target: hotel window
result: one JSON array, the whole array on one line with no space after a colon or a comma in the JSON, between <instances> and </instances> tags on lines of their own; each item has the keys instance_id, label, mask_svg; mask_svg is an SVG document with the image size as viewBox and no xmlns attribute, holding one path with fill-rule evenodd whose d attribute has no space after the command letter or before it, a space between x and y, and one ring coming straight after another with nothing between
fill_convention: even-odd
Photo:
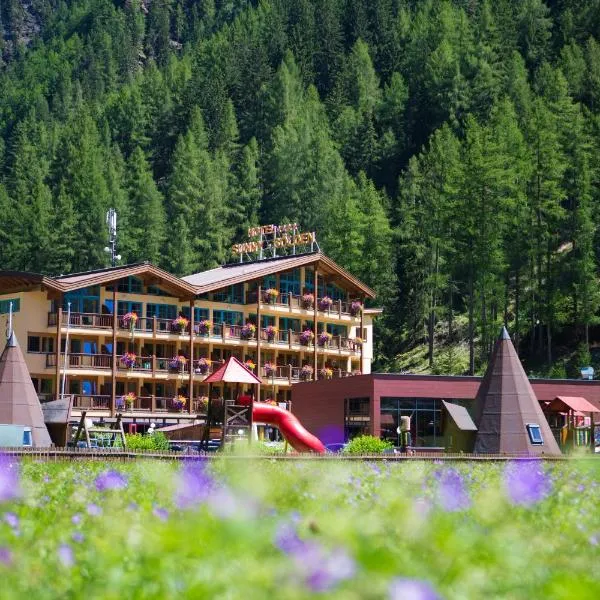
<instances>
[{"instance_id":1,"label":"hotel window","mask_svg":"<svg viewBox=\"0 0 600 600\"><path fill-rule=\"evenodd\" d=\"M143 293L143 285L141 280L135 277L129 277L118 280L117 285L117 291L124 293L135 293L139 294ZM114 286L110 285L105 287L107 291L112 291Z\"/></svg>"},{"instance_id":2,"label":"hotel window","mask_svg":"<svg viewBox=\"0 0 600 600\"><path fill-rule=\"evenodd\" d=\"M91 286L93 287L84 288L65 294L63 301L63 310L67 312L69 301L71 304L71 312L88 313L99 313L99 302L100 290L99 286Z\"/></svg>"},{"instance_id":3,"label":"hotel window","mask_svg":"<svg viewBox=\"0 0 600 600\"><path fill-rule=\"evenodd\" d=\"M540 426L537 424L527 424L526 426L531 443L535 445L543 445L543 438L541 432Z\"/></svg>"},{"instance_id":4,"label":"hotel window","mask_svg":"<svg viewBox=\"0 0 600 600\"><path fill-rule=\"evenodd\" d=\"M380 407L381 436L397 445L400 445L400 438L397 432L402 415L411 417L411 432L414 446L437 446L442 442L441 425L441 400L432 398L382 397Z\"/></svg>"},{"instance_id":5,"label":"hotel window","mask_svg":"<svg viewBox=\"0 0 600 600\"><path fill-rule=\"evenodd\" d=\"M229 286L213 292L213 301L218 302L238 304L243 304L243 284L237 284L235 285Z\"/></svg>"},{"instance_id":6,"label":"hotel window","mask_svg":"<svg viewBox=\"0 0 600 600\"><path fill-rule=\"evenodd\" d=\"M220 310L213 310L213 319L215 324L219 324L223 323L230 326L237 325L243 325L243 312Z\"/></svg>"},{"instance_id":7,"label":"hotel window","mask_svg":"<svg viewBox=\"0 0 600 600\"><path fill-rule=\"evenodd\" d=\"M148 285L146 293L149 295L162 296L170 296L172 295L163 290L157 286L152 285Z\"/></svg>"},{"instance_id":8,"label":"hotel window","mask_svg":"<svg viewBox=\"0 0 600 600\"><path fill-rule=\"evenodd\" d=\"M334 300L342 300L346 298L346 294L344 290L333 284L329 284L326 288L326 292L328 296L329 296Z\"/></svg>"},{"instance_id":9,"label":"hotel window","mask_svg":"<svg viewBox=\"0 0 600 600\"><path fill-rule=\"evenodd\" d=\"M202 320L209 320L209 309L196 307L194 309L194 322L197 323ZM183 306L181 310L182 314L188 319L190 318L190 310L189 306Z\"/></svg>"},{"instance_id":10,"label":"hotel window","mask_svg":"<svg viewBox=\"0 0 600 600\"><path fill-rule=\"evenodd\" d=\"M346 339L347 335L347 327L343 325L339 325L333 324L328 323L326 327L327 332L334 336L340 336Z\"/></svg>"},{"instance_id":11,"label":"hotel window","mask_svg":"<svg viewBox=\"0 0 600 600\"><path fill-rule=\"evenodd\" d=\"M280 274L280 294L287 294L300 295L300 269L295 269L295 270L283 273Z\"/></svg>"},{"instance_id":12,"label":"hotel window","mask_svg":"<svg viewBox=\"0 0 600 600\"><path fill-rule=\"evenodd\" d=\"M142 316L143 304L139 302L123 301L118 301L118 308L117 315L122 316L130 312L134 312L140 317Z\"/></svg>"},{"instance_id":13,"label":"hotel window","mask_svg":"<svg viewBox=\"0 0 600 600\"><path fill-rule=\"evenodd\" d=\"M177 306L168 304L163 304L147 303L146 308L146 317L149 318L156 317L160 319L172 320L177 317Z\"/></svg>"},{"instance_id":14,"label":"hotel window","mask_svg":"<svg viewBox=\"0 0 600 600\"><path fill-rule=\"evenodd\" d=\"M261 328L265 328L269 326L275 326L275 322L276 318L273 316L265 315L261 315ZM257 322L257 316L254 312L253 314L249 314L248 319L251 323L256 324Z\"/></svg>"},{"instance_id":15,"label":"hotel window","mask_svg":"<svg viewBox=\"0 0 600 600\"><path fill-rule=\"evenodd\" d=\"M265 289L272 288L276 288L277 285L276 280L276 275L270 275L263 278L262 283L261 285L263 290Z\"/></svg>"},{"instance_id":16,"label":"hotel window","mask_svg":"<svg viewBox=\"0 0 600 600\"><path fill-rule=\"evenodd\" d=\"M0 300L0 314L8 314L10 311L10 303L12 303L12 309L13 313L20 311L20 300L21 299L17 298L12 299Z\"/></svg>"},{"instance_id":17,"label":"hotel window","mask_svg":"<svg viewBox=\"0 0 600 600\"><path fill-rule=\"evenodd\" d=\"M54 339L50 337L28 336L27 345L27 352L32 353L54 353Z\"/></svg>"}]
</instances>

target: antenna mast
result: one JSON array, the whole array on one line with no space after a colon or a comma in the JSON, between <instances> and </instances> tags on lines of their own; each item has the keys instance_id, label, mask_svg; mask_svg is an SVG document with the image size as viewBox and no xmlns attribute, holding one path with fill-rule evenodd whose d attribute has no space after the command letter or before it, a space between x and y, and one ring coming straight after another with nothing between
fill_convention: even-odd
<instances>
[{"instance_id":1,"label":"antenna mast","mask_svg":"<svg viewBox=\"0 0 600 600\"><path fill-rule=\"evenodd\" d=\"M117 214L115 208L110 208L106 214L106 222L108 227L109 237L109 246L104 248L105 252L109 253L111 257L111 266L115 267L117 261L121 259L120 255L116 253L117 229Z\"/></svg>"}]
</instances>

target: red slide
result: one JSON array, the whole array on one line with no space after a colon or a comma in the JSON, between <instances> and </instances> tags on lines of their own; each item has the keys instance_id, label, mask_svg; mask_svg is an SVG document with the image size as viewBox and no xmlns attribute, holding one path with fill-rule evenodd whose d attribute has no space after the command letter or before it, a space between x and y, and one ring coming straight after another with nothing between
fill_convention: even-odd
<instances>
[{"instance_id":1,"label":"red slide","mask_svg":"<svg viewBox=\"0 0 600 600\"><path fill-rule=\"evenodd\" d=\"M292 447L299 452L306 452L325 453L325 447L318 438L306 430L295 416L290 412L277 406L264 403L255 402L253 406L253 418L254 422L263 423L276 426L281 432Z\"/></svg>"}]
</instances>

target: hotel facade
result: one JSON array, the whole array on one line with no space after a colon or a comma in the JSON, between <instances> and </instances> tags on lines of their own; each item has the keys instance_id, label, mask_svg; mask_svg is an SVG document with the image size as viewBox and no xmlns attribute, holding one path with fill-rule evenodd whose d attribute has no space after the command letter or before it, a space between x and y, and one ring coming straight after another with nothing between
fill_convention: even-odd
<instances>
[{"instance_id":1,"label":"hotel facade","mask_svg":"<svg viewBox=\"0 0 600 600\"><path fill-rule=\"evenodd\" d=\"M246 363L261 379L260 398L282 402L291 400L291 386L300 381L343 378L370 373L373 354L373 318L381 311L364 308L366 300L375 297L372 290L319 251L238 263L179 278L147 262L57 277L14 271L0 271L0 319L6 320L12 304L14 329L41 402L59 399L63 393L73 398L71 416L77 419L85 409L91 416L112 417L119 413L127 420L191 421L204 413L208 388L202 381L231 355ZM216 387L212 392L228 399L236 390Z\"/></svg>"}]
</instances>

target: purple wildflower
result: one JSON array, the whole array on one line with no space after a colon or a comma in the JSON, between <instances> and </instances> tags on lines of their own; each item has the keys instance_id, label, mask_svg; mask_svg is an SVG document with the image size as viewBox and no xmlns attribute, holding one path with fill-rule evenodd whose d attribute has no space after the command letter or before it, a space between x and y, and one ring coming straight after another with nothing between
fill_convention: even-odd
<instances>
[{"instance_id":1,"label":"purple wildflower","mask_svg":"<svg viewBox=\"0 0 600 600\"><path fill-rule=\"evenodd\" d=\"M58 551L58 556L59 560L63 567L69 568L73 566L75 561L73 551L71 547L67 544L60 544Z\"/></svg>"},{"instance_id":2,"label":"purple wildflower","mask_svg":"<svg viewBox=\"0 0 600 600\"><path fill-rule=\"evenodd\" d=\"M283 552L287 554L293 554L299 552L303 549L304 543L299 537L295 528L291 524L283 523L278 526L275 536L275 545Z\"/></svg>"},{"instance_id":3,"label":"purple wildflower","mask_svg":"<svg viewBox=\"0 0 600 600\"><path fill-rule=\"evenodd\" d=\"M50 477L47 475L45 475L43 479L44 484L45 483L49 483L50 481Z\"/></svg>"},{"instance_id":4,"label":"purple wildflower","mask_svg":"<svg viewBox=\"0 0 600 600\"><path fill-rule=\"evenodd\" d=\"M165 521L168 519L169 515L168 511L164 508L159 507L155 507L152 512L153 515L163 521Z\"/></svg>"},{"instance_id":5,"label":"purple wildflower","mask_svg":"<svg viewBox=\"0 0 600 600\"><path fill-rule=\"evenodd\" d=\"M306 585L314 592L324 592L332 589L340 583L353 577L356 572L356 564L353 558L343 549L339 548L328 554L324 552L322 548L316 545L312 549L308 548L308 554L304 557L309 559L302 565L301 569L306 571L305 580Z\"/></svg>"},{"instance_id":6,"label":"purple wildflower","mask_svg":"<svg viewBox=\"0 0 600 600\"><path fill-rule=\"evenodd\" d=\"M92 516L98 516L102 514L102 511L101 507L93 503L91 503L87 505L87 513Z\"/></svg>"},{"instance_id":7,"label":"purple wildflower","mask_svg":"<svg viewBox=\"0 0 600 600\"><path fill-rule=\"evenodd\" d=\"M0 546L0 565L10 566L12 563L12 553L8 548Z\"/></svg>"},{"instance_id":8,"label":"purple wildflower","mask_svg":"<svg viewBox=\"0 0 600 600\"><path fill-rule=\"evenodd\" d=\"M18 464L5 455L0 453L0 503L5 502L19 498L21 494L19 480Z\"/></svg>"},{"instance_id":9,"label":"purple wildflower","mask_svg":"<svg viewBox=\"0 0 600 600\"><path fill-rule=\"evenodd\" d=\"M131 511L135 511L138 510L139 506L137 503L132 501L128 505L127 510Z\"/></svg>"},{"instance_id":10,"label":"purple wildflower","mask_svg":"<svg viewBox=\"0 0 600 600\"><path fill-rule=\"evenodd\" d=\"M175 503L179 508L184 509L192 507L206 502L209 497L214 486L214 480L207 471L205 462L189 462L184 465L179 474L175 495Z\"/></svg>"},{"instance_id":11,"label":"purple wildflower","mask_svg":"<svg viewBox=\"0 0 600 600\"><path fill-rule=\"evenodd\" d=\"M441 596L437 594L430 584L424 581L405 578L396 578L391 583L389 587L389 600L441 600Z\"/></svg>"},{"instance_id":12,"label":"purple wildflower","mask_svg":"<svg viewBox=\"0 0 600 600\"><path fill-rule=\"evenodd\" d=\"M84 541L84 535L80 532L76 532L72 534L72 540L77 543L80 543Z\"/></svg>"},{"instance_id":13,"label":"purple wildflower","mask_svg":"<svg viewBox=\"0 0 600 600\"><path fill-rule=\"evenodd\" d=\"M4 516L4 520L8 525L14 529L18 528L19 524L19 520L18 516L14 513L11 512L7 512Z\"/></svg>"},{"instance_id":14,"label":"purple wildflower","mask_svg":"<svg viewBox=\"0 0 600 600\"><path fill-rule=\"evenodd\" d=\"M595 534L591 536L590 536L589 540L590 544L594 546L598 546L600 542L600 535L596 534Z\"/></svg>"},{"instance_id":15,"label":"purple wildflower","mask_svg":"<svg viewBox=\"0 0 600 600\"><path fill-rule=\"evenodd\" d=\"M356 562L342 547L329 552L319 543L312 541L304 541L298 535L294 526L288 523L279 525L275 535L275 545L293 560L297 572L301 577L309 589L315 592L323 592L332 589L341 582L352 578L356 572Z\"/></svg>"},{"instance_id":16,"label":"purple wildflower","mask_svg":"<svg viewBox=\"0 0 600 600\"><path fill-rule=\"evenodd\" d=\"M550 481L543 471L542 463L538 461L516 461L507 464L504 473L504 481L507 493L512 503L519 505L530 506L544 499L549 493L552 486Z\"/></svg>"},{"instance_id":17,"label":"purple wildflower","mask_svg":"<svg viewBox=\"0 0 600 600\"><path fill-rule=\"evenodd\" d=\"M109 470L102 473L96 478L95 483L96 489L101 492L108 490L127 488L127 477L121 473L113 470Z\"/></svg>"},{"instance_id":18,"label":"purple wildflower","mask_svg":"<svg viewBox=\"0 0 600 600\"><path fill-rule=\"evenodd\" d=\"M72 516L71 520L72 524L77 525L79 525L80 524L82 519L80 514L76 514Z\"/></svg>"},{"instance_id":19,"label":"purple wildflower","mask_svg":"<svg viewBox=\"0 0 600 600\"><path fill-rule=\"evenodd\" d=\"M449 469L442 472L439 477L438 490L438 495L439 501L443 509L448 512L453 512L468 509L471 503L462 478L458 472L452 469Z\"/></svg>"}]
</instances>

